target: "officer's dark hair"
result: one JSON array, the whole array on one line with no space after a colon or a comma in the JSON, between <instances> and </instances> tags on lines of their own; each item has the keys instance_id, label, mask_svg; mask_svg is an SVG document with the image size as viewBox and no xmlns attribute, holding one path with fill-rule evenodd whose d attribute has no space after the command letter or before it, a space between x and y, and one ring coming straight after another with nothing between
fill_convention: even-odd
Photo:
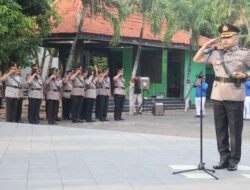
<instances>
[{"instance_id":1,"label":"officer's dark hair","mask_svg":"<svg viewBox=\"0 0 250 190\"><path fill-rule=\"evenodd\" d=\"M93 76L93 72L90 68L88 71L87 78L89 78L92 74Z\"/></svg>"},{"instance_id":2,"label":"officer's dark hair","mask_svg":"<svg viewBox=\"0 0 250 190\"><path fill-rule=\"evenodd\" d=\"M48 77L49 77L54 74L54 72L55 68L51 68L49 71Z\"/></svg>"}]
</instances>

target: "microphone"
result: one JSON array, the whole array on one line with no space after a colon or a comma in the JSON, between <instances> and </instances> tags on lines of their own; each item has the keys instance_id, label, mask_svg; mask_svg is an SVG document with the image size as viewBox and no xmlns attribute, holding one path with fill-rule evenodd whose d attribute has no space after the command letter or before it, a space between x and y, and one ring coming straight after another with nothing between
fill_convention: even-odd
<instances>
[{"instance_id":1,"label":"microphone","mask_svg":"<svg viewBox=\"0 0 250 190\"><path fill-rule=\"evenodd\" d=\"M218 48L214 46L209 48L208 48L204 50L204 54L207 54L211 52L212 51L217 49Z\"/></svg>"}]
</instances>

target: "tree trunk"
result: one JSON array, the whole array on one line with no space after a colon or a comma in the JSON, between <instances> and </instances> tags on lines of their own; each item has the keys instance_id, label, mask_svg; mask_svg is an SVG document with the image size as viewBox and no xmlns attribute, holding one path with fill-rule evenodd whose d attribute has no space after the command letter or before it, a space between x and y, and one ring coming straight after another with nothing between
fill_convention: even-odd
<instances>
[{"instance_id":1,"label":"tree trunk","mask_svg":"<svg viewBox=\"0 0 250 190\"><path fill-rule=\"evenodd\" d=\"M231 3L228 11L228 24L231 24L231 19L232 21L231 16L232 6Z\"/></svg>"},{"instance_id":2,"label":"tree trunk","mask_svg":"<svg viewBox=\"0 0 250 190\"><path fill-rule=\"evenodd\" d=\"M248 42L249 37L250 39L250 26L249 25L247 15L246 17L245 9L243 9L242 14L248 33L248 36L246 38L244 43L244 47L247 48Z\"/></svg>"},{"instance_id":3,"label":"tree trunk","mask_svg":"<svg viewBox=\"0 0 250 190\"><path fill-rule=\"evenodd\" d=\"M43 48L43 52L41 61L40 70L42 74L43 72L43 70L45 61L47 48Z\"/></svg>"},{"instance_id":4,"label":"tree trunk","mask_svg":"<svg viewBox=\"0 0 250 190\"><path fill-rule=\"evenodd\" d=\"M144 30L145 17L143 14L142 17L143 15L141 29L140 34L138 46L136 57L133 68L132 73L130 84L129 93L129 113L132 114L133 114L134 110L133 109L133 103L132 101L134 93L134 81L133 79L135 78L137 70L139 63L141 52L142 39Z\"/></svg>"},{"instance_id":5,"label":"tree trunk","mask_svg":"<svg viewBox=\"0 0 250 190\"><path fill-rule=\"evenodd\" d=\"M190 89L190 79L191 71L192 57L192 53L193 49L192 44L192 38L190 33L190 43L189 52L189 56L188 71L187 75L186 90L186 96ZM190 100L189 96L188 96L185 102L185 111L186 113L189 109L189 100Z\"/></svg>"},{"instance_id":6,"label":"tree trunk","mask_svg":"<svg viewBox=\"0 0 250 190\"><path fill-rule=\"evenodd\" d=\"M39 68L39 61L38 52L36 52L35 59L35 63Z\"/></svg>"},{"instance_id":7,"label":"tree trunk","mask_svg":"<svg viewBox=\"0 0 250 190\"><path fill-rule=\"evenodd\" d=\"M46 77L49 73L49 71L52 66L53 59L55 52L55 48L52 48L51 50L49 62L47 70Z\"/></svg>"},{"instance_id":8,"label":"tree trunk","mask_svg":"<svg viewBox=\"0 0 250 190\"><path fill-rule=\"evenodd\" d=\"M83 31L83 22L85 17L86 11L86 7L85 7L82 9L80 21L78 26L76 35L73 42L69 55L68 61L67 62L65 71L70 70L71 68L71 64L75 51L76 45L78 41L80 33Z\"/></svg>"}]
</instances>

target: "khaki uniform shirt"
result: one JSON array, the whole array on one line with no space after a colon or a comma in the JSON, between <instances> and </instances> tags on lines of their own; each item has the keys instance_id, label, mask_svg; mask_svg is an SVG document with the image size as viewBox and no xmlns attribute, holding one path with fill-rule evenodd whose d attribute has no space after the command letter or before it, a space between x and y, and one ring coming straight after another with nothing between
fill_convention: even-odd
<instances>
[{"instance_id":1,"label":"khaki uniform shirt","mask_svg":"<svg viewBox=\"0 0 250 190\"><path fill-rule=\"evenodd\" d=\"M71 79L70 81L69 79L66 84L63 84L63 97L65 98L69 98L67 99L71 98L71 93L73 88L72 83ZM63 78L63 82L65 79L66 78Z\"/></svg>"},{"instance_id":2,"label":"khaki uniform shirt","mask_svg":"<svg viewBox=\"0 0 250 190\"><path fill-rule=\"evenodd\" d=\"M239 88L235 87L234 83L225 83L218 81L214 81L213 86L211 97L211 99L215 100L224 101L222 100L237 101L244 101L245 97L245 94L244 83L241 83L241 85ZM250 69L250 52L246 50L240 50L237 46L224 53L224 62L225 64L231 72L231 73L238 72L245 72ZM208 63L213 65L214 70L216 78L217 77L222 77L229 78L224 69L222 64L221 63L220 52L218 51L213 51L212 55L211 56L208 61ZM208 55L207 54L204 58L205 61Z\"/></svg>"},{"instance_id":3,"label":"khaki uniform shirt","mask_svg":"<svg viewBox=\"0 0 250 190\"><path fill-rule=\"evenodd\" d=\"M21 76L20 75L16 75L18 76L16 77L18 82L19 82L20 86L19 94L19 98L23 98L23 80Z\"/></svg>"},{"instance_id":4,"label":"khaki uniform shirt","mask_svg":"<svg viewBox=\"0 0 250 190\"><path fill-rule=\"evenodd\" d=\"M86 88L86 93L85 97L87 98L91 98L96 99L96 83L93 79L89 78L85 80Z\"/></svg>"},{"instance_id":5,"label":"khaki uniform shirt","mask_svg":"<svg viewBox=\"0 0 250 190\"><path fill-rule=\"evenodd\" d=\"M71 94L71 95L76 96L85 96L85 82L83 77L81 76L76 76L72 82L73 88Z\"/></svg>"},{"instance_id":6,"label":"khaki uniform shirt","mask_svg":"<svg viewBox=\"0 0 250 190\"><path fill-rule=\"evenodd\" d=\"M104 78L101 84L99 84L99 82L97 82L98 84L97 93L97 95L109 96L110 92L110 79L108 76ZM98 77L97 81L98 81L102 78L103 77Z\"/></svg>"},{"instance_id":7,"label":"khaki uniform shirt","mask_svg":"<svg viewBox=\"0 0 250 190\"><path fill-rule=\"evenodd\" d=\"M19 93L21 89L19 88L21 87L19 83L19 76L15 75L10 75L6 78L5 82L6 86L5 93L5 97L14 98L19 98Z\"/></svg>"},{"instance_id":8,"label":"khaki uniform shirt","mask_svg":"<svg viewBox=\"0 0 250 190\"><path fill-rule=\"evenodd\" d=\"M60 79L51 79L49 76L48 79L46 81L47 86L46 95L46 99L55 100L60 100L60 89L62 86L62 80Z\"/></svg>"},{"instance_id":9,"label":"khaki uniform shirt","mask_svg":"<svg viewBox=\"0 0 250 190\"><path fill-rule=\"evenodd\" d=\"M34 76L32 76L27 80L28 86L29 84L28 93L28 97L31 98L42 99L43 97L43 82L41 77L38 78Z\"/></svg>"},{"instance_id":10,"label":"khaki uniform shirt","mask_svg":"<svg viewBox=\"0 0 250 190\"><path fill-rule=\"evenodd\" d=\"M117 81L114 81L114 86L115 86L114 90L114 94L122 95L126 95L125 83L125 79L123 77L119 77Z\"/></svg>"}]
</instances>

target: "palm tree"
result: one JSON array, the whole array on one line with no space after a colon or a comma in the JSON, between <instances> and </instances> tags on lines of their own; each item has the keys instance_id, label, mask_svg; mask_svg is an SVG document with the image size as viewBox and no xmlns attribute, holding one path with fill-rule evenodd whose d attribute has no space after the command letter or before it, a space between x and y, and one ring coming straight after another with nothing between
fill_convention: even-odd
<instances>
[{"instance_id":1,"label":"palm tree","mask_svg":"<svg viewBox=\"0 0 250 190\"><path fill-rule=\"evenodd\" d=\"M209 17L210 15L208 10L210 10L209 6L211 5L211 0L168 0L168 6L166 6L166 11L165 13L167 25L167 29L165 35L164 40L170 43L172 35L176 32L181 29L188 31L190 35L189 52L189 58L187 78L186 87L186 96L190 88L190 80L191 68L193 53L194 48L197 47L200 33L203 28L213 28L214 23L210 22ZM189 96L185 103L185 111L188 111L189 107Z\"/></svg>"},{"instance_id":2,"label":"palm tree","mask_svg":"<svg viewBox=\"0 0 250 190\"><path fill-rule=\"evenodd\" d=\"M150 26L151 32L155 35L161 33L162 23L162 16L161 12L162 8L159 6L161 1L157 0L130 0L129 3L129 7L132 7L134 10L130 13L137 12L137 14L141 15L141 25L140 34L139 38L137 51L135 61L133 67L131 78L130 88L129 95L130 107L129 111L131 115L132 114L134 110L132 110L133 106L132 98L134 93L134 83L133 79L135 78L140 59L142 43L143 34L144 32L144 28L145 22L146 22L150 23L151 27Z\"/></svg>"},{"instance_id":3,"label":"palm tree","mask_svg":"<svg viewBox=\"0 0 250 190\"><path fill-rule=\"evenodd\" d=\"M247 45L250 38L250 28L249 24L250 14L250 1L248 0L213 0L211 8L213 9L213 13L211 16L211 20L217 24L217 27L222 24L225 23L234 24L240 28L241 28L242 32L240 36L241 39L245 41L244 43L243 41L243 47L247 48Z\"/></svg>"},{"instance_id":4,"label":"palm tree","mask_svg":"<svg viewBox=\"0 0 250 190\"><path fill-rule=\"evenodd\" d=\"M126 12L124 8L124 4L125 5L123 1L111 0L81 0L82 2L82 8L83 6L80 16L79 23L77 27L77 32L72 45L69 56L66 66L66 71L70 69L77 42L78 42L79 37L80 33L82 33L84 26L83 27L84 20L86 13L87 10L89 10L91 16L99 14L101 14L104 19L110 21L114 31L114 35L110 43L111 45L115 45L119 42L120 38L120 31L122 20L126 19ZM111 13L110 10L113 9L117 11L116 15Z\"/></svg>"}]
</instances>

